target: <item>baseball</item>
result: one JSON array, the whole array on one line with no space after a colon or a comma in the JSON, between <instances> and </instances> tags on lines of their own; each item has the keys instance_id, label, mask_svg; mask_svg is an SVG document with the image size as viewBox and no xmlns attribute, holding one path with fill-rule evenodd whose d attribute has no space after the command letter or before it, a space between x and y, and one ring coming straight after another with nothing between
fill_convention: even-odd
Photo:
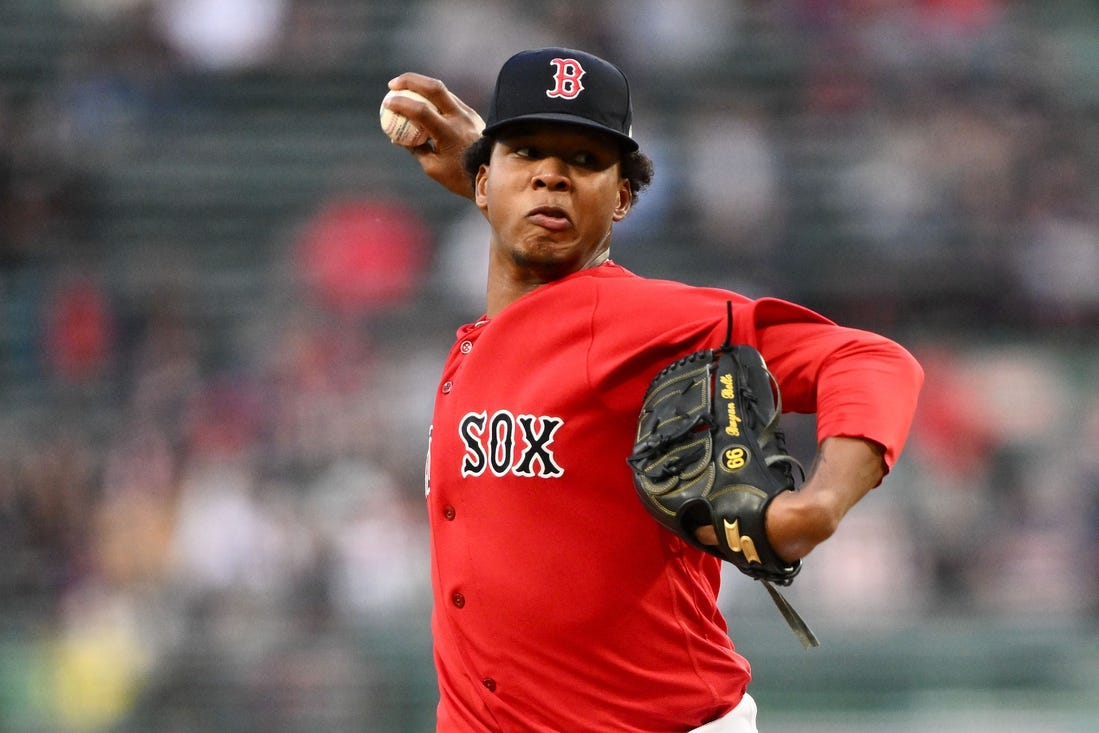
<instances>
[{"instance_id":1,"label":"baseball","mask_svg":"<svg viewBox=\"0 0 1099 733\"><path fill-rule=\"evenodd\" d=\"M383 99L380 111L380 123L383 130L390 139L396 144L407 147L414 147L424 144L429 138L428 132L405 116L389 110L385 105L386 101L395 96L403 96L430 104L426 98L415 92L408 90L390 90Z\"/></svg>"}]
</instances>

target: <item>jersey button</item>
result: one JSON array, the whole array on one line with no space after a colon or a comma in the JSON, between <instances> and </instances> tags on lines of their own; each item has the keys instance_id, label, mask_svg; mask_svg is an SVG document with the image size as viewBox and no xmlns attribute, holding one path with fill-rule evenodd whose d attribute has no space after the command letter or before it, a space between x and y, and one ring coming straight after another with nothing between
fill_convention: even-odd
<instances>
[{"instance_id":1,"label":"jersey button","mask_svg":"<svg viewBox=\"0 0 1099 733\"><path fill-rule=\"evenodd\" d=\"M460 609L464 607L466 600L463 594L457 592L452 595L452 602L454 606Z\"/></svg>"},{"instance_id":2,"label":"jersey button","mask_svg":"<svg viewBox=\"0 0 1099 733\"><path fill-rule=\"evenodd\" d=\"M448 521L454 521L456 514L456 509L452 506L449 505L444 508L443 517Z\"/></svg>"},{"instance_id":3,"label":"jersey button","mask_svg":"<svg viewBox=\"0 0 1099 733\"><path fill-rule=\"evenodd\" d=\"M491 692L495 692L497 687L496 682L493 678L486 678L481 681L484 687Z\"/></svg>"},{"instance_id":4,"label":"jersey button","mask_svg":"<svg viewBox=\"0 0 1099 733\"><path fill-rule=\"evenodd\" d=\"M449 394L452 389L452 381L447 381L442 384L441 391L445 394Z\"/></svg>"},{"instance_id":5,"label":"jersey button","mask_svg":"<svg viewBox=\"0 0 1099 733\"><path fill-rule=\"evenodd\" d=\"M468 354L472 351L473 345L471 341L467 340L460 343L460 350L462 354Z\"/></svg>"}]
</instances>

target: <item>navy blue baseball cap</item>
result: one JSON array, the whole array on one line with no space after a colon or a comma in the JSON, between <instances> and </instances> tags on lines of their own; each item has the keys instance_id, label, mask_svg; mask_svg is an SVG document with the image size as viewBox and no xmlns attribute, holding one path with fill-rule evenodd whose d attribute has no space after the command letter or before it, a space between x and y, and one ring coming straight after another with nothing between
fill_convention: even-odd
<instances>
[{"instance_id":1,"label":"navy blue baseball cap","mask_svg":"<svg viewBox=\"0 0 1099 733\"><path fill-rule=\"evenodd\" d=\"M542 121L569 124L602 131L617 139L627 151L635 151L640 147L632 136L632 104L629 83L623 72L613 64L586 52L563 48L545 48L519 52L508 59L500 69L491 101L484 134L494 135L507 126L517 122Z\"/></svg>"}]
</instances>

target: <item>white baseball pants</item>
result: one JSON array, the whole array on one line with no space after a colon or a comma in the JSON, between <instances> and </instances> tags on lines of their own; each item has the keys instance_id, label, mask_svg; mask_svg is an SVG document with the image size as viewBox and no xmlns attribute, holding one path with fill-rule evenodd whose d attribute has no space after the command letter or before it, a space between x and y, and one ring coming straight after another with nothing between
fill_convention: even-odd
<instances>
[{"instance_id":1,"label":"white baseball pants","mask_svg":"<svg viewBox=\"0 0 1099 733\"><path fill-rule=\"evenodd\" d=\"M749 694L745 693L741 702L722 718L712 721L692 730L691 733L758 733L756 725L757 707L755 701Z\"/></svg>"}]
</instances>

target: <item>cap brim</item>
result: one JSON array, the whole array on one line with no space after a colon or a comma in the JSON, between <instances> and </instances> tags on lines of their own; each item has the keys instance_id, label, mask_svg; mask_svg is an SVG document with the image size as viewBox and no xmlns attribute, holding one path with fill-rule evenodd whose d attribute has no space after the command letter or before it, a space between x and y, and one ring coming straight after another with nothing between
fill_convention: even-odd
<instances>
[{"instance_id":1,"label":"cap brim","mask_svg":"<svg viewBox=\"0 0 1099 733\"><path fill-rule=\"evenodd\" d=\"M534 114L511 117L504 121L486 127L483 132L484 135L495 136L501 131L518 123L531 122L548 122L565 124L602 132L613 138L620 143L627 152L633 152L639 150L639 145L633 138L614 129L600 124L584 117L560 113L549 113L543 112Z\"/></svg>"}]
</instances>

